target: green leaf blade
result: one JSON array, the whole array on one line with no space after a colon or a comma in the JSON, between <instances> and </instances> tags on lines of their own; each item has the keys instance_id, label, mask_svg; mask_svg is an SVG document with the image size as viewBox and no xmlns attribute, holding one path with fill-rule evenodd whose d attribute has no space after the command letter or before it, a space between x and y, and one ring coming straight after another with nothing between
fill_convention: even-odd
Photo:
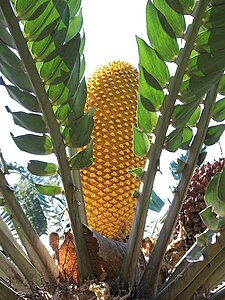
<instances>
[{"instance_id":1,"label":"green leaf blade","mask_svg":"<svg viewBox=\"0 0 225 300\"><path fill-rule=\"evenodd\" d=\"M201 53L190 58L189 61L188 66L188 70L187 74L191 76L196 76L200 77L221 71L223 71L225 67L225 48L214 53Z\"/></svg>"},{"instance_id":2,"label":"green leaf blade","mask_svg":"<svg viewBox=\"0 0 225 300\"><path fill-rule=\"evenodd\" d=\"M30 113L26 113L21 111L19 112L11 112L15 124L24 128L30 131L37 133L47 133L48 131L48 129L45 122L43 118L43 116L36 114Z\"/></svg>"},{"instance_id":3,"label":"green leaf blade","mask_svg":"<svg viewBox=\"0 0 225 300\"><path fill-rule=\"evenodd\" d=\"M139 91L140 97L142 104L146 109L150 111L155 112L159 110L163 102L164 98L164 94L163 90L159 89L156 89L152 84L151 79L148 74L144 69L145 68L140 67Z\"/></svg>"},{"instance_id":4,"label":"green leaf blade","mask_svg":"<svg viewBox=\"0 0 225 300\"><path fill-rule=\"evenodd\" d=\"M193 132L191 128L187 126L188 127L184 127L182 134L182 143L180 147L180 148L184 150L188 150L189 148L190 143L193 137Z\"/></svg>"},{"instance_id":5,"label":"green leaf blade","mask_svg":"<svg viewBox=\"0 0 225 300\"><path fill-rule=\"evenodd\" d=\"M195 127L196 126L201 114L201 107L199 104L189 119L187 123L187 126L191 127Z\"/></svg>"},{"instance_id":6,"label":"green leaf blade","mask_svg":"<svg viewBox=\"0 0 225 300\"><path fill-rule=\"evenodd\" d=\"M143 173L143 168L138 167L140 168L135 168L131 170L128 170L128 173L135 176L137 178L135 179L140 179L142 177Z\"/></svg>"},{"instance_id":7,"label":"green leaf blade","mask_svg":"<svg viewBox=\"0 0 225 300\"><path fill-rule=\"evenodd\" d=\"M222 202L225 204L225 169L223 166L222 172L221 170L220 177L218 187L218 197L221 201Z\"/></svg>"},{"instance_id":8,"label":"green leaf blade","mask_svg":"<svg viewBox=\"0 0 225 300\"><path fill-rule=\"evenodd\" d=\"M138 100L137 113L137 123L139 128L143 131L148 134L153 132L155 128L158 121L157 113L149 111L143 106L139 96Z\"/></svg>"},{"instance_id":9,"label":"green leaf blade","mask_svg":"<svg viewBox=\"0 0 225 300\"><path fill-rule=\"evenodd\" d=\"M182 173L186 165L186 162L181 159L178 158L177 161L177 168L175 173L178 174Z\"/></svg>"},{"instance_id":10,"label":"green leaf blade","mask_svg":"<svg viewBox=\"0 0 225 300\"><path fill-rule=\"evenodd\" d=\"M25 34L27 39L30 41L35 41L44 39L47 36L52 33L55 28L56 28L64 14L68 9L68 8L67 4L65 0L61 0L59 1L54 1L56 2L49 1L47 6L44 7L44 10L36 15L36 16L25 22L24 29Z\"/></svg>"},{"instance_id":11,"label":"green leaf blade","mask_svg":"<svg viewBox=\"0 0 225 300\"><path fill-rule=\"evenodd\" d=\"M35 186L38 192L44 195L49 196L55 196L61 194L62 194L63 191L61 187L57 186L46 185L36 184L35 185Z\"/></svg>"},{"instance_id":12,"label":"green leaf blade","mask_svg":"<svg viewBox=\"0 0 225 300\"><path fill-rule=\"evenodd\" d=\"M65 40L67 42L71 40L73 38L79 33L82 27L83 23L82 9L81 9L78 14L77 16L73 17L70 21L67 33Z\"/></svg>"},{"instance_id":13,"label":"green leaf blade","mask_svg":"<svg viewBox=\"0 0 225 300\"><path fill-rule=\"evenodd\" d=\"M219 141L219 140L225 129L225 125L223 124L218 125L212 126L208 128L204 143L208 146L212 145Z\"/></svg>"},{"instance_id":14,"label":"green leaf blade","mask_svg":"<svg viewBox=\"0 0 225 300\"><path fill-rule=\"evenodd\" d=\"M208 206L212 206L214 210L214 212L220 216L220 217L225 218L225 203L224 198L222 202L218 196L218 194L220 183L220 179L221 173L217 173L212 179L209 183L206 190L205 197L205 201Z\"/></svg>"},{"instance_id":15,"label":"green leaf blade","mask_svg":"<svg viewBox=\"0 0 225 300\"><path fill-rule=\"evenodd\" d=\"M74 98L78 91L82 83L79 84L80 62L80 58L78 55L77 58L72 70L68 79L60 83L52 85L50 85L47 91L47 93L49 97L53 104L54 105L58 105L58 106L64 103L70 102L73 101L69 98Z\"/></svg>"},{"instance_id":16,"label":"green leaf blade","mask_svg":"<svg viewBox=\"0 0 225 300\"><path fill-rule=\"evenodd\" d=\"M146 134L135 127L133 125L133 150L134 154L138 157L144 157L147 153L150 147L150 142Z\"/></svg>"},{"instance_id":17,"label":"green leaf blade","mask_svg":"<svg viewBox=\"0 0 225 300\"><path fill-rule=\"evenodd\" d=\"M40 107L36 97L33 95L25 91L22 91L15 86L11 85L6 85L2 79L1 77L0 79L0 85L3 85L6 89L10 97L25 108L33 112L41 112Z\"/></svg>"},{"instance_id":18,"label":"green leaf blade","mask_svg":"<svg viewBox=\"0 0 225 300\"><path fill-rule=\"evenodd\" d=\"M41 14L47 5L48 0L38 0L40 1L31 0L25 1L21 0L17 0L15 4L15 9L18 15L21 20L26 20L32 17L33 13L34 14L37 10L39 14Z\"/></svg>"},{"instance_id":19,"label":"green leaf blade","mask_svg":"<svg viewBox=\"0 0 225 300\"><path fill-rule=\"evenodd\" d=\"M40 75L46 85L58 84L65 80L69 77L72 70L78 54L79 54L80 41L80 37L78 34L77 36L67 43L63 45L60 51L62 53L58 53L57 56L48 61L45 61L41 67L40 71Z\"/></svg>"},{"instance_id":20,"label":"green leaf blade","mask_svg":"<svg viewBox=\"0 0 225 300\"><path fill-rule=\"evenodd\" d=\"M22 71L18 70L17 70L8 64L5 63L3 59L2 61L0 56L0 71L9 81L20 89L25 90L23 91L33 92L33 89L30 83L30 81L26 73Z\"/></svg>"},{"instance_id":21,"label":"green leaf blade","mask_svg":"<svg viewBox=\"0 0 225 300\"><path fill-rule=\"evenodd\" d=\"M182 136L183 128L173 130L166 138L165 143L165 149L170 152L174 152L178 150L181 147L183 138Z\"/></svg>"},{"instance_id":22,"label":"green leaf blade","mask_svg":"<svg viewBox=\"0 0 225 300\"><path fill-rule=\"evenodd\" d=\"M3 43L12 48L16 48L15 43L13 38L6 28L3 27L2 29L0 26L0 35L1 39L3 42Z\"/></svg>"},{"instance_id":23,"label":"green leaf blade","mask_svg":"<svg viewBox=\"0 0 225 300\"><path fill-rule=\"evenodd\" d=\"M155 212L160 212L162 209L165 203L164 202L153 190L151 196L151 197L149 205L149 209Z\"/></svg>"},{"instance_id":24,"label":"green leaf blade","mask_svg":"<svg viewBox=\"0 0 225 300\"><path fill-rule=\"evenodd\" d=\"M174 9L177 12L183 15L184 14L190 14L192 11L193 7L195 3L195 0L166 0L166 1L170 7Z\"/></svg>"},{"instance_id":25,"label":"green leaf blade","mask_svg":"<svg viewBox=\"0 0 225 300\"><path fill-rule=\"evenodd\" d=\"M67 146L77 148L82 147L86 145L90 142L91 139L91 135L94 127L94 118L93 120L94 112L94 107L92 107L87 113L80 118L76 120L72 123L66 126L63 131L62 134L64 138L65 142Z\"/></svg>"},{"instance_id":26,"label":"green leaf blade","mask_svg":"<svg viewBox=\"0 0 225 300\"><path fill-rule=\"evenodd\" d=\"M7 46L0 40L0 59L2 62L3 60L5 64L11 67L11 68L21 72L24 72L24 66L20 58Z\"/></svg>"},{"instance_id":27,"label":"green leaf blade","mask_svg":"<svg viewBox=\"0 0 225 300\"><path fill-rule=\"evenodd\" d=\"M74 95L71 99L72 103L72 111L69 117L69 118L73 120L72 116L73 117L75 117L77 119L83 116L84 112L85 105L87 96L87 88L85 78L83 78L77 89L76 93Z\"/></svg>"},{"instance_id":28,"label":"green leaf blade","mask_svg":"<svg viewBox=\"0 0 225 300\"><path fill-rule=\"evenodd\" d=\"M197 36L195 49L200 53L202 53L206 52L211 53L221 50L225 48L225 41L223 37L224 37L224 28L213 28L213 29L201 32L198 36Z\"/></svg>"},{"instance_id":29,"label":"green leaf blade","mask_svg":"<svg viewBox=\"0 0 225 300\"><path fill-rule=\"evenodd\" d=\"M172 8L168 5L166 1L156 0L154 0L154 4L159 11L164 15L168 23L171 27L177 38L178 37L182 37L185 30L186 25L185 23L184 16L178 13Z\"/></svg>"},{"instance_id":30,"label":"green leaf blade","mask_svg":"<svg viewBox=\"0 0 225 300\"><path fill-rule=\"evenodd\" d=\"M192 76L184 80L183 81L180 88L180 100L184 103L188 103L201 99L210 89L219 79L221 76L221 72L215 72L217 73L210 74L200 77L196 76Z\"/></svg>"},{"instance_id":31,"label":"green leaf blade","mask_svg":"<svg viewBox=\"0 0 225 300\"><path fill-rule=\"evenodd\" d=\"M30 172L35 175L40 176L53 176L58 174L59 169L57 165L53 163L49 163L36 160L30 160L27 167Z\"/></svg>"},{"instance_id":32,"label":"green leaf blade","mask_svg":"<svg viewBox=\"0 0 225 300\"><path fill-rule=\"evenodd\" d=\"M218 90L221 95L225 95L225 74L221 76L221 81L220 79Z\"/></svg>"},{"instance_id":33,"label":"green leaf blade","mask_svg":"<svg viewBox=\"0 0 225 300\"><path fill-rule=\"evenodd\" d=\"M93 155L93 141L91 141L87 146L86 148L77 153L72 157L69 160L69 162L71 169L78 170L85 168L87 168L92 164L94 160Z\"/></svg>"},{"instance_id":34,"label":"green leaf blade","mask_svg":"<svg viewBox=\"0 0 225 300\"><path fill-rule=\"evenodd\" d=\"M196 110L199 104L198 100L193 103L186 104L180 105L176 105L174 108L174 110L172 116L172 125L176 128L178 128L186 126L192 116Z\"/></svg>"},{"instance_id":35,"label":"green leaf blade","mask_svg":"<svg viewBox=\"0 0 225 300\"><path fill-rule=\"evenodd\" d=\"M61 47L62 47L63 43L64 43L67 32L67 27L65 23L69 22L63 22L63 20L61 20L56 29L51 35L48 35L44 38L39 41L35 41L29 44L29 47L32 54L35 60L43 62L43 61L48 60L48 56L49 57ZM67 18L69 21L69 11L68 13L64 18L68 17Z\"/></svg>"},{"instance_id":36,"label":"green leaf blade","mask_svg":"<svg viewBox=\"0 0 225 300\"><path fill-rule=\"evenodd\" d=\"M179 49L178 44L173 31L163 15L162 14L151 2L152 1L148 1L146 10L147 28L148 37L150 42L152 46L160 55L165 61L174 61L177 56Z\"/></svg>"},{"instance_id":37,"label":"green leaf blade","mask_svg":"<svg viewBox=\"0 0 225 300\"><path fill-rule=\"evenodd\" d=\"M52 154L53 152L53 146L51 140L51 138L47 135L43 135L37 136L39 135L25 134L27 135L15 136L12 135L12 137L18 148L23 151L33 154L39 155L43 155Z\"/></svg>"},{"instance_id":38,"label":"green leaf blade","mask_svg":"<svg viewBox=\"0 0 225 300\"><path fill-rule=\"evenodd\" d=\"M225 98L218 100L215 104L213 111L213 115L212 119L218 122L221 122L225 120Z\"/></svg>"},{"instance_id":39,"label":"green leaf blade","mask_svg":"<svg viewBox=\"0 0 225 300\"><path fill-rule=\"evenodd\" d=\"M140 60L140 64L158 83L162 88L165 88L169 82L170 76L168 68L164 61L160 58L155 50L148 45L147 44L144 40L138 37L136 37L138 48Z\"/></svg>"},{"instance_id":40,"label":"green leaf blade","mask_svg":"<svg viewBox=\"0 0 225 300\"><path fill-rule=\"evenodd\" d=\"M206 12L204 16L204 27L208 29L213 28L220 28L225 27L224 10L225 12L225 3L220 3L223 5L214 6L210 7Z\"/></svg>"},{"instance_id":41,"label":"green leaf blade","mask_svg":"<svg viewBox=\"0 0 225 300\"><path fill-rule=\"evenodd\" d=\"M219 232L221 230L225 228L225 219L223 218L218 218L216 214L213 212L213 208L214 207L210 206L204 209L204 210L200 212L200 216L202 219L205 225L211 230L215 232Z\"/></svg>"}]
</instances>

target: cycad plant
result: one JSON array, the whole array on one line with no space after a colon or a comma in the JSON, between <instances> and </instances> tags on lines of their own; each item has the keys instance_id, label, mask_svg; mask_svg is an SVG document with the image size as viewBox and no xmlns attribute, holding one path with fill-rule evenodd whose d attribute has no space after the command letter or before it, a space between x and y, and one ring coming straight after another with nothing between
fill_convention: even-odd
<instances>
[{"instance_id":1,"label":"cycad plant","mask_svg":"<svg viewBox=\"0 0 225 300\"><path fill-rule=\"evenodd\" d=\"M219 0L165 0L148 0L146 8L147 42L137 36L139 56L139 80L136 115L138 122L133 121L133 150L138 159L131 157L130 128L129 110L133 115L134 105L130 91L137 86L137 72L123 63L115 63L105 71L101 71L94 77L87 101L87 89L84 75L85 63L83 55L84 41L81 6L81 1L63 0L0 0L0 11L0 70L3 76L1 83L12 98L24 107L25 111L13 112L8 108L16 124L32 133L12 137L17 146L23 151L38 155L55 154L58 163L35 160L29 161L28 170L39 177L60 174L62 185L36 185L38 191L49 196L62 194L66 201L71 230L66 232L64 242L59 246L59 237L55 232L50 235L50 243L55 253L54 257L50 254L29 222L5 176L9 172L1 154L0 187L1 201L10 216L20 240L16 240L4 222L0 218L0 299L27 299L28 295L36 299L110 299L196 299L204 298L223 299L224 289L214 294L210 292L224 280L225 246L224 169L213 177L205 194L206 208L200 215L208 228L183 258L172 272L163 272L166 257L173 238L173 232L196 165L201 159L202 145L210 146L218 141L225 128L222 123L225 118L225 100L217 95L225 94L224 72L225 68L225 0ZM140 252L144 229L156 173L160 171L162 150L174 152L180 149L188 150L187 161L178 161L178 171L181 175L178 185L174 190L174 198L147 263ZM123 173L125 168L141 181L139 191L135 191L129 202L126 194L137 185ZM96 145L97 158L94 162L92 136ZM96 126L93 132L95 105L96 109ZM169 65L173 64L175 74L171 75ZM107 131L112 132L111 141L107 140ZM86 279L86 290L80 288ZM124 165L119 170L120 158ZM109 116L109 127L104 127L106 123ZM116 153L115 160L109 153ZM216 243L210 243L213 235ZM118 75L114 68L120 68ZM82 179L84 188L84 198L82 190ZM118 145L118 150L110 149ZM133 164L125 164L131 159ZM90 218L90 228L86 227ZM116 166L111 166L114 159ZM85 201L88 209L86 214Z\"/></svg>"}]
</instances>

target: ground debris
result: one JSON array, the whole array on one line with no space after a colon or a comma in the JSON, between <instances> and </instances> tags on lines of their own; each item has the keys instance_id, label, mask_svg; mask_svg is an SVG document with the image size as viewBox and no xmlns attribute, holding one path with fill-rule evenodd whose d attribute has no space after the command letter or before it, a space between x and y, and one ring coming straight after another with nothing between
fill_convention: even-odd
<instances>
[{"instance_id":1,"label":"ground debris","mask_svg":"<svg viewBox=\"0 0 225 300\"><path fill-rule=\"evenodd\" d=\"M80 286L74 284L66 283L59 283L54 293L50 293L43 288L38 288L31 294L20 293L18 300L118 300L133 299L129 297L131 294L128 288L126 288L124 284L117 278L107 279L107 282L103 281L91 280L85 281L85 283Z\"/></svg>"}]
</instances>

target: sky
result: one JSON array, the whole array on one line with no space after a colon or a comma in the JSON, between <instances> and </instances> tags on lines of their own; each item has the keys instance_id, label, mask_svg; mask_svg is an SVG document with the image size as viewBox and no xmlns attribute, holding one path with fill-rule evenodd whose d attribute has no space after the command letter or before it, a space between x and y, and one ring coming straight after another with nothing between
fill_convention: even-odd
<instances>
[{"instance_id":1,"label":"sky","mask_svg":"<svg viewBox=\"0 0 225 300\"><path fill-rule=\"evenodd\" d=\"M105 63L115 60L124 60L131 63L136 67L138 66L138 54L135 35L145 38L146 36L145 23L145 14L146 0L113 0L83 0L83 7L84 25L86 37L85 55L86 59L86 71L88 75Z\"/></svg>"},{"instance_id":2,"label":"sky","mask_svg":"<svg viewBox=\"0 0 225 300\"><path fill-rule=\"evenodd\" d=\"M85 48L84 52L86 61L86 77L90 76L95 70L103 65L115 60L123 60L132 64L133 66L138 67L138 51L135 37L136 35L147 40L145 21L145 14L146 0L83 0L82 4L83 8L84 26L86 38ZM15 135L24 134L24 130L15 125L10 114L6 112L5 107L7 104L12 111L21 110L21 107L9 98L3 87L0 87L0 147L7 162L16 161L25 166L30 159L37 159L37 157L20 151L15 145L10 135L10 131ZM162 166L163 175L167 176L171 175L169 169L169 162L178 155L168 154L164 154L165 160ZM211 147L209 161L221 156L220 147L218 145ZM162 189L160 184L159 191L165 198L168 189ZM160 183L162 179L158 173ZM223 137L222 146L225 145ZM43 160L49 159L43 156Z\"/></svg>"}]
</instances>

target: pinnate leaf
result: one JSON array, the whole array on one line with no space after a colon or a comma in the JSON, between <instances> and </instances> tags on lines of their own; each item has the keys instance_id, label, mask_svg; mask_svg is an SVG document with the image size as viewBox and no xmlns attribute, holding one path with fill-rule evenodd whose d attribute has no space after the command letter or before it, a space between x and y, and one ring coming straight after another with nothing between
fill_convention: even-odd
<instances>
[{"instance_id":1,"label":"pinnate leaf","mask_svg":"<svg viewBox=\"0 0 225 300\"><path fill-rule=\"evenodd\" d=\"M58 24L52 33L48 35L40 40L33 41L33 42L28 44L28 46L36 61L44 61L48 59L53 52L57 52L61 47L65 41L66 36L68 28L69 18L69 13L68 8L61 18Z\"/></svg>"},{"instance_id":2,"label":"pinnate leaf","mask_svg":"<svg viewBox=\"0 0 225 300\"><path fill-rule=\"evenodd\" d=\"M59 106L58 107L55 112L55 115L58 121L63 125L68 125L78 119L84 115L84 109L86 101L87 91L85 79L83 79L79 85L75 94L65 103Z\"/></svg>"}]
</instances>

